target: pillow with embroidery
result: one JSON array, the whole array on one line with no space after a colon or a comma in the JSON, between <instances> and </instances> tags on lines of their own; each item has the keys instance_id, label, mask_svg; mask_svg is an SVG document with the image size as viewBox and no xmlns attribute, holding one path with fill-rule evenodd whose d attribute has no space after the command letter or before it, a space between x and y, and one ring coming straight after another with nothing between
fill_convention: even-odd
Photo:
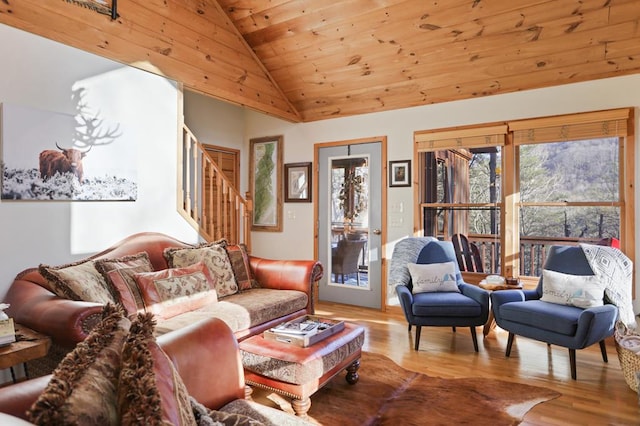
<instances>
[{"instance_id":1,"label":"pillow with embroidery","mask_svg":"<svg viewBox=\"0 0 640 426\"><path fill-rule=\"evenodd\" d=\"M223 240L215 243L201 245L196 247L180 248L169 248L164 251L164 255L170 268L179 268L189 266L202 261L206 265L210 272L212 277L216 277L216 290L218 297L224 297L238 292L238 285L236 281L229 257L226 250L226 241Z\"/></svg>"},{"instance_id":2,"label":"pillow with embroidery","mask_svg":"<svg viewBox=\"0 0 640 426\"><path fill-rule=\"evenodd\" d=\"M594 275L574 275L566 274L550 270L543 269L542 294L541 300L547 302L584 308L599 306L603 306L604 294L605 289L598 276Z\"/></svg>"},{"instance_id":3,"label":"pillow with embroidery","mask_svg":"<svg viewBox=\"0 0 640 426\"><path fill-rule=\"evenodd\" d=\"M455 264L452 262L443 262L445 263L420 264L408 263L407 266L411 276L413 287L412 292L413 294L429 292L460 292L456 280L456 275Z\"/></svg>"},{"instance_id":4,"label":"pillow with embroidery","mask_svg":"<svg viewBox=\"0 0 640 426\"><path fill-rule=\"evenodd\" d=\"M140 290L147 312L151 312L163 319L168 319L185 312L192 311L213 303L218 302L215 287L215 279L211 277L208 269L202 261L197 263L183 268L173 268L155 272L137 273L134 276Z\"/></svg>"},{"instance_id":5,"label":"pillow with embroidery","mask_svg":"<svg viewBox=\"0 0 640 426\"><path fill-rule=\"evenodd\" d=\"M93 260L82 260L77 262L59 266L39 265L39 272L48 282L50 289L57 295L64 298L79 301L93 302L103 304L116 302L104 278L96 268Z\"/></svg>"},{"instance_id":6,"label":"pillow with embroidery","mask_svg":"<svg viewBox=\"0 0 640 426\"><path fill-rule=\"evenodd\" d=\"M134 277L134 273L151 272L155 271L146 252L140 252L140 253L115 259L99 259L95 261L95 267L103 276L109 285L114 296L129 315L144 311L145 306L139 289Z\"/></svg>"}]
</instances>

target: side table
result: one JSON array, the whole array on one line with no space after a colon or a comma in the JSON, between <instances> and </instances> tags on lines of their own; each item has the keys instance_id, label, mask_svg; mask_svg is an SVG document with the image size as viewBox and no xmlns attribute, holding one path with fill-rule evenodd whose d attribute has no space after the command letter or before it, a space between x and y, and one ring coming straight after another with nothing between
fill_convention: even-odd
<instances>
[{"instance_id":1,"label":"side table","mask_svg":"<svg viewBox=\"0 0 640 426\"><path fill-rule=\"evenodd\" d=\"M506 290L521 289L523 288L522 284L518 283L517 285L497 284L488 284L484 280L479 283L479 287L491 292L494 291ZM487 322L483 328L483 336L487 336L491 330L495 328L496 324L494 316L492 307L490 307L489 312L489 316Z\"/></svg>"},{"instance_id":2,"label":"side table","mask_svg":"<svg viewBox=\"0 0 640 426\"><path fill-rule=\"evenodd\" d=\"M0 369L10 368L13 382L16 382L15 372L12 367L19 364L24 364L25 375L28 379L28 374L26 362L46 356L51 344L50 338L46 336L19 324L15 324L16 334L16 341L6 346L0 347Z\"/></svg>"}]
</instances>

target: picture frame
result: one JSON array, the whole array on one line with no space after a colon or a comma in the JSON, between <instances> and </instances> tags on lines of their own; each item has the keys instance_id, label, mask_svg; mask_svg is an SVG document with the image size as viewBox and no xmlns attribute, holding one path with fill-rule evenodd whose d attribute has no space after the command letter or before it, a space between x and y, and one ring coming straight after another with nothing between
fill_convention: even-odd
<instances>
[{"instance_id":1,"label":"picture frame","mask_svg":"<svg viewBox=\"0 0 640 426\"><path fill-rule=\"evenodd\" d=\"M302 162L300 163L292 163L284 165L285 193L285 202L311 202L311 194L312 176L311 172L312 166L312 162Z\"/></svg>"},{"instance_id":2,"label":"picture frame","mask_svg":"<svg viewBox=\"0 0 640 426\"><path fill-rule=\"evenodd\" d=\"M411 160L403 160L401 161L389 161L389 187L411 187Z\"/></svg>"},{"instance_id":3,"label":"picture frame","mask_svg":"<svg viewBox=\"0 0 640 426\"><path fill-rule=\"evenodd\" d=\"M253 204L253 211L251 225L253 231L282 232L282 177L283 135L250 139L249 168L250 193Z\"/></svg>"}]
</instances>

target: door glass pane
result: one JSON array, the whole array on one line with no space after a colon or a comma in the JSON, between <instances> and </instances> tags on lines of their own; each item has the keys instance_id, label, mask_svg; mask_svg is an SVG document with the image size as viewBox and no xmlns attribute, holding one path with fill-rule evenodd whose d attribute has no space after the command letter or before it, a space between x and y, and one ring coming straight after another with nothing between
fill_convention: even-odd
<instances>
[{"instance_id":1,"label":"door glass pane","mask_svg":"<svg viewBox=\"0 0 640 426\"><path fill-rule=\"evenodd\" d=\"M369 287L367 270L369 261L368 256L367 244L369 237L369 161L368 157L331 158L331 191L330 195L331 235L331 256L330 285L341 285L365 288Z\"/></svg>"}]
</instances>

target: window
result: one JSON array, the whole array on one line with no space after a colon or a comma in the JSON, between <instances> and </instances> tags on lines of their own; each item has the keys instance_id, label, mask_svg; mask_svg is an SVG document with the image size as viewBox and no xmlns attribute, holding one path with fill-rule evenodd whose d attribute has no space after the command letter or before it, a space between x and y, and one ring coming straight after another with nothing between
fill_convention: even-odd
<instances>
[{"instance_id":1,"label":"window","mask_svg":"<svg viewBox=\"0 0 640 426\"><path fill-rule=\"evenodd\" d=\"M634 150L633 145L633 109L615 110L541 118L469 127L416 132L414 136L418 165L418 202L416 206L416 226L423 234L447 240L458 234L464 234L479 250L484 273L496 273L506 276L539 276L548 245L557 244L597 243L603 240L619 239L621 248L629 257L634 258L634 234L625 230L634 230L633 215Z\"/></svg>"}]
</instances>

